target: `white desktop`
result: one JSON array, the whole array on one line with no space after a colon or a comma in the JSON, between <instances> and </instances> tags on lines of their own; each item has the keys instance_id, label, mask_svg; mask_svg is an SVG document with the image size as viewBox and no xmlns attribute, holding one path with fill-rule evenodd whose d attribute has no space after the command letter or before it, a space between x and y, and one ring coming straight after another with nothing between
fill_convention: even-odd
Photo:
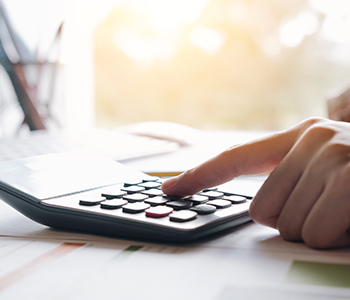
<instances>
[{"instance_id":1,"label":"white desktop","mask_svg":"<svg viewBox=\"0 0 350 300\"><path fill-rule=\"evenodd\" d=\"M250 299L349 299L350 295L349 275L350 271L349 259L350 249L346 248L326 251L313 250L300 243L292 243L281 240L278 231L254 223L250 223L220 235L193 244L173 244L151 243L135 240L117 239L87 234L57 231L31 221L0 201L0 299L7 299L161 299L201 299L205 300ZM240 143L267 132L205 132L194 144L180 147L176 150L166 153L122 161L127 165L152 173L180 172L234 143Z\"/></svg>"}]
</instances>

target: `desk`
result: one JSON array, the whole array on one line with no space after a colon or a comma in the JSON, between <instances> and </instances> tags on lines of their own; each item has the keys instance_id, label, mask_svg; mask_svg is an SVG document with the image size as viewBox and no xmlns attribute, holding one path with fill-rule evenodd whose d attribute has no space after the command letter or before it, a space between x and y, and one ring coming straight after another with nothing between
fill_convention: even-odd
<instances>
[{"instance_id":1,"label":"desk","mask_svg":"<svg viewBox=\"0 0 350 300\"><path fill-rule=\"evenodd\" d=\"M300 243L290 243L282 240L277 231L257 224L251 223L206 240L189 245L162 244L123 240L91 235L56 231L31 221L0 201L0 299L168 299L199 299L203 300L252 299L350 299L350 248L327 251L312 250ZM159 158L156 157L127 162L131 166L154 167L159 160L173 162L186 158L177 153ZM188 155L191 150L188 148L181 153Z\"/></svg>"}]
</instances>

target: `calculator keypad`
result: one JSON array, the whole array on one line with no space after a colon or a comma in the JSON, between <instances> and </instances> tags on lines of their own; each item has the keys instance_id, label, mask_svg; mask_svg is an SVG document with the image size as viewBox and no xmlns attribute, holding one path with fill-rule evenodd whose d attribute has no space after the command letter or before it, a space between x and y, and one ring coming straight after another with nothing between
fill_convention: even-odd
<instances>
[{"instance_id":1,"label":"calculator keypad","mask_svg":"<svg viewBox=\"0 0 350 300\"><path fill-rule=\"evenodd\" d=\"M46 200L46 204L80 210L117 217L151 223L159 222L159 224L176 228L180 228L194 222L193 228L212 222L217 221L219 218L241 213L249 208L248 198L241 195L236 195L231 192L222 191L219 187L209 188L189 197L181 197L171 196L163 194L161 187L163 180L156 177L148 177L148 179L140 179L98 189L81 193L81 195L74 195L66 197L61 201L57 200Z\"/></svg>"},{"instance_id":2,"label":"calculator keypad","mask_svg":"<svg viewBox=\"0 0 350 300\"><path fill-rule=\"evenodd\" d=\"M100 205L100 209L121 209L125 213L129 213L133 214L140 213L145 213L145 217L158 218L162 218L170 216L169 220L175 222L185 222L193 220L199 215L206 215L214 213L218 209L224 209L229 207L233 204L237 204L244 203L247 199L244 197L230 194L226 196L224 192L218 191L217 187L204 190L198 194L187 197L180 197L163 195L161 188L161 184L155 176L147 180L137 180L133 182L124 183L122 189L111 191L101 191L101 198L89 199L83 199L79 201L79 205L87 206Z\"/></svg>"}]
</instances>

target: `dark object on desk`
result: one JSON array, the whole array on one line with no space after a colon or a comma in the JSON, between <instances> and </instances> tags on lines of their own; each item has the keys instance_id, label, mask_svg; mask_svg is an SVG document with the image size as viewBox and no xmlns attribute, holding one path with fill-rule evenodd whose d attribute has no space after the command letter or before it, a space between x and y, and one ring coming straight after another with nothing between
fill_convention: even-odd
<instances>
[{"instance_id":1,"label":"dark object on desk","mask_svg":"<svg viewBox=\"0 0 350 300\"><path fill-rule=\"evenodd\" d=\"M218 205L204 212L200 210L200 203L197 209L198 202L191 201L190 197L177 200L169 199L165 196L158 199L159 207L156 201L152 203L152 196L141 194L144 188L139 186L148 182L153 182L157 179L106 158L79 154L55 154L34 157L0 164L0 198L18 211L35 221L53 228L144 240L175 242L190 242L250 221L248 210L250 201L239 204L225 200L216 199L210 201L206 204L225 201L225 205ZM246 178L217 187L222 194L233 195L237 189L237 194L246 195L247 200L254 196L263 181ZM118 192L126 189L128 194ZM128 182L129 187L124 187L124 182ZM140 200L135 202L132 196ZM184 205L172 205L176 202Z\"/></svg>"},{"instance_id":2,"label":"dark object on desk","mask_svg":"<svg viewBox=\"0 0 350 300\"><path fill-rule=\"evenodd\" d=\"M22 108L24 115L24 122L28 124L30 130L36 130L45 129L45 126L37 110L29 96L23 84L23 72L22 65L18 64L12 64L6 55L1 38L0 36L0 63L4 68L11 82L21 108ZM20 78L18 74L22 75Z\"/></svg>"},{"instance_id":3,"label":"dark object on desk","mask_svg":"<svg viewBox=\"0 0 350 300\"><path fill-rule=\"evenodd\" d=\"M63 22L59 26L52 43L48 48L47 52L44 56L41 51L39 44L36 51L30 51L23 41L16 32L3 3L0 1L0 64L4 69L8 77L10 83L7 89L13 91L21 109L22 109L24 117L22 124L27 124L31 131L46 129L45 120L49 118L53 121L60 125L58 121L53 115L50 109L54 94L54 88L57 77L57 69L59 66L58 60L60 44ZM47 93L43 93L41 87L42 83L43 71L45 71L45 80L51 77ZM55 50L57 53L55 61L49 62L49 56ZM50 74L47 74L46 68L50 70ZM29 76L28 73L37 75ZM41 88L41 93L38 92Z\"/></svg>"}]
</instances>

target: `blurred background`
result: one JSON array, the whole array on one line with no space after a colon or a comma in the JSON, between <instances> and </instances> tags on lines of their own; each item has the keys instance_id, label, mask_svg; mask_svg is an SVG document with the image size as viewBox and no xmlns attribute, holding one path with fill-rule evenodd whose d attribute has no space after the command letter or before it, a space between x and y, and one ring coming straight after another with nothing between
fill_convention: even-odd
<instances>
[{"instance_id":1,"label":"blurred background","mask_svg":"<svg viewBox=\"0 0 350 300\"><path fill-rule=\"evenodd\" d=\"M350 2L345 0L183 0L129 0L105 2L103 11L98 4L95 10L99 15L94 38L96 112L96 125L106 127L113 127L133 122L154 120L173 121L201 128L238 129L283 129L311 116L327 116L326 99L333 89L346 85L350 78Z\"/></svg>"},{"instance_id":2,"label":"blurred background","mask_svg":"<svg viewBox=\"0 0 350 300\"><path fill-rule=\"evenodd\" d=\"M59 76L51 79L52 91L38 107L38 113L43 117L45 128L58 127L78 128L99 127L112 128L135 122L148 121L171 121L205 129L234 129L279 130L290 126L310 116L327 116L326 100L334 89L350 85L350 1L342 0L115 0L0 0L18 36L33 58L20 60L27 78L27 90L30 96L36 83L35 90L40 97L47 89L49 77L39 64L53 64L59 66ZM0 69L0 136L9 135L23 125L23 114L13 91L8 90L8 70ZM41 72L40 85L31 79L31 70L25 66L34 62ZM5 22L0 18L0 35L3 43L9 40ZM10 56L11 66L18 66L18 60ZM6 54L12 54L14 46L6 46Z\"/></svg>"}]
</instances>

